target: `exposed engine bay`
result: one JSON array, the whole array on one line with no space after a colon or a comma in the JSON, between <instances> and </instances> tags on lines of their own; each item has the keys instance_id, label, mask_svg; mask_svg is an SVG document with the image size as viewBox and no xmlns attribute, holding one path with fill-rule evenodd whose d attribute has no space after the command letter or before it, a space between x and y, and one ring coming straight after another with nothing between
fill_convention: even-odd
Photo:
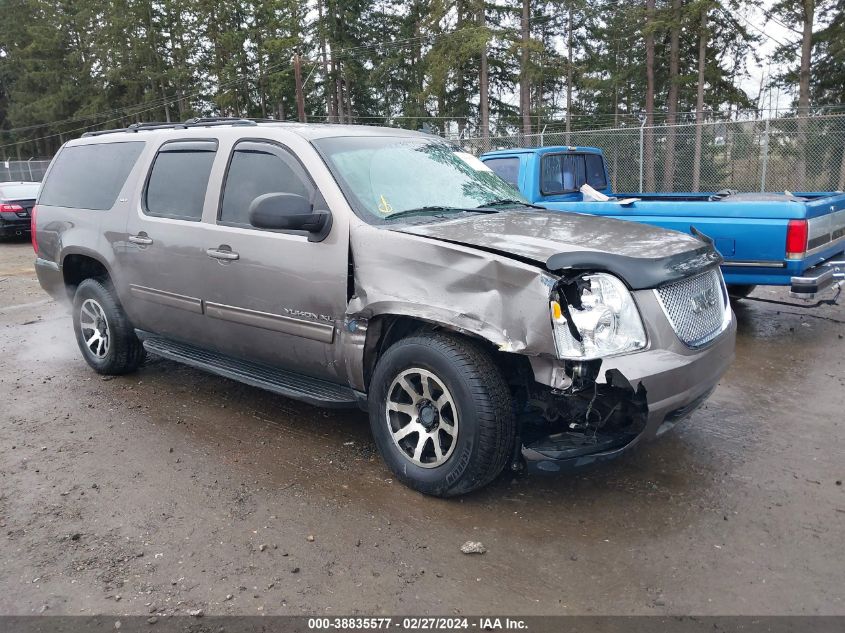
<instances>
[{"instance_id":1,"label":"exposed engine bay","mask_svg":"<svg viewBox=\"0 0 845 633\"><path fill-rule=\"evenodd\" d=\"M555 389L532 381L524 388L524 398L518 398L521 408L518 417L520 443L525 447L556 460L565 460L620 448L636 438L645 428L648 412L646 391L642 383L634 387L618 369L608 369L604 375L604 383L599 380L603 360L599 358L564 361L565 387ZM581 274L574 273L560 278L550 293L553 321L558 320L582 350L594 349L600 341L601 328L610 326L601 320L607 316L590 317L589 311L596 312L592 292L595 279ZM574 326L591 319L595 325L592 330ZM596 340L585 341L585 331Z\"/></svg>"}]
</instances>

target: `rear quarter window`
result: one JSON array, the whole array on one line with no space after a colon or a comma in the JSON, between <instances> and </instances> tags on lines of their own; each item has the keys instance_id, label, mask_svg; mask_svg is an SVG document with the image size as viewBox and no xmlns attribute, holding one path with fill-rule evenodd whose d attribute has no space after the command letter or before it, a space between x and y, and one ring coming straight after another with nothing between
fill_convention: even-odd
<instances>
[{"instance_id":1,"label":"rear quarter window","mask_svg":"<svg viewBox=\"0 0 845 633\"><path fill-rule=\"evenodd\" d=\"M107 210L113 206L128 176L145 146L145 141L132 141L116 143L104 143L65 147L60 152L50 170L39 198L39 204L43 205L95 210Z\"/></svg>"}]
</instances>

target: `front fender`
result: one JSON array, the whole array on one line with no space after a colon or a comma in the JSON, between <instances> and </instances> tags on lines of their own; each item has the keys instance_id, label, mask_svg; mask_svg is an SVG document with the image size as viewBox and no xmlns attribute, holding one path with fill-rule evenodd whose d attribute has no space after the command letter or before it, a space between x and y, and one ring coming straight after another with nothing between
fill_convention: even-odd
<instances>
[{"instance_id":1,"label":"front fender","mask_svg":"<svg viewBox=\"0 0 845 633\"><path fill-rule=\"evenodd\" d=\"M348 305L347 318L369 318L390 314L410 317L483 338L502 351L533 355L553 353L554 345L549 312L549 297L557 278L538 267L506 256L431 238L360 225L350 234L354 267L354 293Z\"/></svg>"}]
</instances>

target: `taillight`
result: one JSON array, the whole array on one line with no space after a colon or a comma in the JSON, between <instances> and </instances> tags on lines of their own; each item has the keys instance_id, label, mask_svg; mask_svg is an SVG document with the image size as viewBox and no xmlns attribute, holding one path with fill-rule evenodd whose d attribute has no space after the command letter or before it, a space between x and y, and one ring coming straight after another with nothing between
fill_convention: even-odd
<instances>
[{"instance_id":1,"label":"taillight","mask_svg":"<svg viewBox=\"0 0 845 633\"><path fill-rule=\"evenodd\" d=\"M32 246L34 250L36 255L38 255L38 245L36 231L36 215L37 207L33 206L30 213L30 220L31 240Z\"/></svg>"},{"instance_id":2,"label":"taillight","mask_svg":"<svg viewBox=\"0 0 845 633\"><path fill-rule=\"evenodd\" d=\"M10 204L4 203L0 205L0 213L12 213L16 214L24 211L23 207L15 204Z\"/></svg>"},{"instance_id":3,"label":"taillight","mask_svg":"<svg viewBox=\"0 0 845 633\"><path fill-rule=\"evenodd\" d=\"M806 253L808 240L808 224L807 220L789 220L787 229L786 244L786 259L802 259Z\"/></svg>"}]
</instances>

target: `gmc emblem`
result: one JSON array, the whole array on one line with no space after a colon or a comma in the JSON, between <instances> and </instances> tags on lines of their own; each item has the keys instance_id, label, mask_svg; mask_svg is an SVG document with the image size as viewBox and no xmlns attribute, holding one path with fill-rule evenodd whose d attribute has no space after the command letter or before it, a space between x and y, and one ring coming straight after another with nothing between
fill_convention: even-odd
<instances>
[{"instance_id":1,"label":"gmc emblem","mask_svg":"<svg viewBox=\"0 0 845 633\"><path fill-rule=\"evenodd\" d=\"M689 300L692 305L693 314L700 314L706 310L716 305L717 299L717 294L714 288L710 287L697 294L693 295Z\"/></svg>"}]
</instances>

